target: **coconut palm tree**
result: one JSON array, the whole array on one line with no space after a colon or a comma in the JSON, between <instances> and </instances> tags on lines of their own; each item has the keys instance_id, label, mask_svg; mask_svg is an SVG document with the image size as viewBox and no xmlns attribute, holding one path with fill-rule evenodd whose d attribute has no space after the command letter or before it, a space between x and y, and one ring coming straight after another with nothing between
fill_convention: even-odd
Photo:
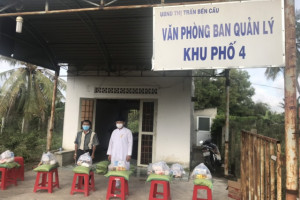
<instances>
[{"instance_id":1,"label":"coconut palm tree","mask_svg":"<svg viewBox=\"0 0 300 200\"><path fill-rule=\"evenodd\" d=\"M4 82L0 91L0 117L8 118L14 114L18 113L22 115L23 119L23 126L22 130L27 130L28 128L29 121L34 118L38 118L42 120L42 124L45 124L48 111L51 105L53 86L54 74L50 70L39 68L37 66L27 63L17 62L8 58L1 57L2 61L3 59L11 64L19 65L23 64L22 66L11 70L0 73L0 80L4 81ZM66 89L66 83L63 79L59 79L58 82L57 98L57 102L58 102L64 99L64 94L63 96L62 91Z\"/></svg>"}]
</instances>

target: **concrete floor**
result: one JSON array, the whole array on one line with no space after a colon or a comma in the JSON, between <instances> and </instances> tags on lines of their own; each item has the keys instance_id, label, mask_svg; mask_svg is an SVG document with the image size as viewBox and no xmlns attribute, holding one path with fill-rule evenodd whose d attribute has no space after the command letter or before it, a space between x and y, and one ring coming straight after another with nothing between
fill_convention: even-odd
<instances>
[{"instance_id":1,"label":"concrete floor","mask_svg":"<svg viewBox=\"0 0 300 200\"><path fill-rule=\"evenodd\" d=\"M36 172L30 171L25 172L25 181L18 181L18 186L11 185L5 190L0 190L0 199L23 200L47 200L86 199L86 200L90 199L105 200L107 187L108 183L108 179L102 175L95 174L95 187L96 191L91 191L89 196L85 197L83 193L75 193L74 195L70 195L70 191L73 177L73 171L72 173L73 166L69 166L65 167L60 167L58 173L59 173L60 189L55 188L52 194L50 194L46 191L41 190L34 193L33 188L36 176ZM150 183L145 182L146 176L143 170L137 170L137 173L130 177L129 186L129 195L128 200L147 200L148 198L150 187ZM192 199L193 189L193 181L186 178L181 180L174 180L171 184L171 192L172 200L183 200ZM227 184L227 180L223 178L214 178L213 181L214 185L213 194L213 199L218 200L228 199L227 198L228 191L226 190ZM204 197L206 196L204 193Z\"/></svg>"}]
</instances>

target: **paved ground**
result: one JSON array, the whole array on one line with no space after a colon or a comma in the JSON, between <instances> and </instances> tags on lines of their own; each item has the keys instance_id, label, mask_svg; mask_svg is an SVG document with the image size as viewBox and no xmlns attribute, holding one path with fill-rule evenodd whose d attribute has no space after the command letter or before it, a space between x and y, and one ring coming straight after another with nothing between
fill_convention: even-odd
<instances>
[{"instance_id":1,"label":"paved ground","mask_svg":"<svg viewBox=\"0 0 300 200\"><path fill-rule=\"evenodd\" d=\"M25 181L18 181L18 186L11 185L4 191L0 190L0 199L25 200L53 200L80 199L90 199L105 200L108 181L108 179L102 175L95 174L95 185L96 191L91 191L89 197L84 197L84 193L75 193L74 195L70 195L70 191L73 177L72 166L66 167L59 167L59 175L60 187L59 189L55 188L52 194L47 193L47 191L37 191L37 193L33 193L33 189L34 183L36 177L36 173L32 171L27 171L25 174ZM147 179L143 170L137 170L137 173L130 178L129 185L129 190L130 194L127 200L147 200L150 188L150 183L144 181ZM171 184L171 192L172 200L185 200L192 199L193 187L193 181L186 178L181 180L174 180ZM227 180L223 178L214 178L213 199L218 200L227 199Z\"/></svg>"}]
</instances>

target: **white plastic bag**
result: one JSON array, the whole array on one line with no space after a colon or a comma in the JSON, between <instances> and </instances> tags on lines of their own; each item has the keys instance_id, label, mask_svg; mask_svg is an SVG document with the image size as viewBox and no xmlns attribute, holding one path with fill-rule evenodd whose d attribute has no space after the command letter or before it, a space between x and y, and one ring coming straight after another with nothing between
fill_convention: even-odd
<instances>
[{"instance_id":1,"label":"white plastic bag","mask_svg":"<svg viewBox=\"0 0 300 200\"><path fill-rule=\"evenodd\" d=\"M153 173L152 167L152 163L149 163L148 167L147 168L147 174L149 175Z\"/></svg>"},{"instance_id":2,"label":"white plastic bag","mask_svg":"<svg viewBox=\"0 0 300 200\"><path fill-rule=\"evenodd\" d=\"M182 177L185 173L184 169L183 169L182 165L181 165L177 163L176 163L172 165L171 168L172 175L176 177Z\"/></svg>"},{"instance_id":3,"label":"white plastic bag","mask_svg":"<svg viewBox=\"0 0 300 200\"><path fill-rule=\"evenodd\" d=\"M191 175L191 178L196 179L212 179L212 177L210 171L206 166L206 165L202 163L200 164L194 168L194 169Z\"/></svg>"},{"instance_id":4,"label":"white plastic bag","mask_svg":"<svg viewBox=\"0 0 300 200\"><path fill-rule=\"evenodd\" d=\"M170 175L171 171L170 173L170 169L169 166L165 163L167 162L161 161L160 162L152 163L152 165L150 169L148 169L148 173L152 173L160 175Z\"/></svg>"},{"instance_id":5,"label":"white plastic bag","mask_svg":"<svg viewBox=\"0 0 300 200\"><path fill-rule=\"evenodd\" d=\"M43 153L40 164L45 165L53 165L57 163L57 161L55 157L52 153L48 152L47 153Z\"/></svg>"},{"instance_id":6,"label":"white plastic bag","mask_svg":"<svg viewBox=\"0 0 300 200\"><path fill-rule=\"evenodd\" d=\"M86 153L81 155L78 160L77 163L78 166L91 167L92 165L92 159L90 155L89 156L89 152Z\"/></svg>"},{"instance_id":7,"label":"white plastic bag","mask_svg":"<svg viewBox=\"0 0 300 200\"><path fill-rule=\"evenodd\" d=\"M1 154L1 158L4 159L6 159L14 157L14 153L12 151L8 150L7 150Z\"/></svg>"},{"instance_id":8,"label":"white plastic bag","mask_svg":"<svg viewBox=\"0 0 300 200\"><path fill-rule=\"evenodd\" d=\"M0 159L1 157L0 161L0 165L2 163L6 163L13 162L14 160L14 153L9 150L7 150L1 154Z\"/></svg>"}]
</instances>

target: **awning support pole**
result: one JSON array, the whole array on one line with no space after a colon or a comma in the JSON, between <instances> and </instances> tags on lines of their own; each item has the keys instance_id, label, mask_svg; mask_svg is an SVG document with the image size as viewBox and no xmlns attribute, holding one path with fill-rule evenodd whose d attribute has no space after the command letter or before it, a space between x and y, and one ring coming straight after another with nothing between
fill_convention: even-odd
<instances>
[{"instance_id":1,"label":"awning support pole","mask_svg":"<svg viewBox=\"0 0 300 200\"><path fill-rule=\"evenodd\" d=\"M295 17L295 4L294 0L285 0L285 36L285 42L286 62L284 78L285 88L285 139L286 175L286 200L296 200L297 196L298 182L297 163L297 146L296 123L296 107L297 109L296 102L296 50Z\"/></svg>"},{"instance_id":2,"label":"awning support pole","mask_svg":"<svg viewBox=\"0 0 300 200\"><path fill-rule=\"evenodd\" d=\"M59 73L59 68L58 71L55 71L54 81L53 92L52 100L51 111L50 121L49 128L47 134L47 151L50 151L51 149L52 138L54 126L55 109L56 96L57 92L57 85Z\"/></svg>"},{"instance_id":3,"label":"awning support pole","mask_svg":"<svg viewBox=\"0 0 300 200\"><path fill-rule=\"evenodd\" d=\"M224 167L224 175L227 176L228 176L229 162L229 96L230 84L229 73L230 69L225 69L226 85L226 107L225 124L225 150Z\"/></svg>"}]
</instances>

